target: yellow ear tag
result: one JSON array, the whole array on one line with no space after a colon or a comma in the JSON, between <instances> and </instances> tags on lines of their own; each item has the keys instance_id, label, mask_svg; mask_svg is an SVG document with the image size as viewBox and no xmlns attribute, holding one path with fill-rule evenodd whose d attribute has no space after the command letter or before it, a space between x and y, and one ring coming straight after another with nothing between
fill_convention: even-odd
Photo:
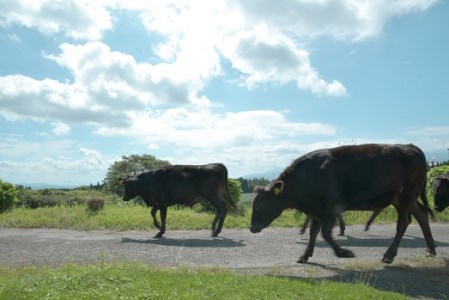
<instances>
[{"instance_id":1,"label":"yellow ear tag","mask_svg":"<svg viewBox=\"0 0 449 300\"><path fill-rule=\"evenodd\" d=\"M273 190L274 195L277 196L281 193L281 189L277 187L276 186Z\"/></svg>"}]
</instances>

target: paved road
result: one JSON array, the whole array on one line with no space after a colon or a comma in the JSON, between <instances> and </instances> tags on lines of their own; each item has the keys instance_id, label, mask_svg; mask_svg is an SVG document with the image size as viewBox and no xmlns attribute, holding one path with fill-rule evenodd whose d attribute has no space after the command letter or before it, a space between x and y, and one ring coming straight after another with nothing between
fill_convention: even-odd
<instances>
[{"instance_id":1,"label":"paved road","mask_svg":"<svg viewBox=\"0 0 449 300\"><path fill-rule=\"evenodd\" d=\"M156 232L128 231L123 232L105 231L84 231L41 229L0 229L0 264L14 266L18 266L30 264L58 266L69 262L84 263L118 260L135 261L164 266L185 266L200 267L217 266L232 269L240 272L272 274L292 277L350 281L355 280L371 283L375 288L402 292L414 298L424 297L438 299L449 299L449 224L432 223L432 231L437 244L437 258L425 258L425 242L418 225L410 225L402 241L397 258L392 265L385 265L379 262L394 235L395 225L375 225L367 232L363 232L363 226L348 226L346 236L337 238L340 245L353 251L357 257L352 259L336 258L331 249L320 237L316 245L314 256L309 259L309 263L305 265L295 263L298 256L304 250L307 240L300 237L297 229L284 229L268 228L257 234L253 234L246 230L225 229L219 238L211 238L209 230L191 231L167 231L165 238L157 239L152 238Z\"/></svg>"}]
</instances>

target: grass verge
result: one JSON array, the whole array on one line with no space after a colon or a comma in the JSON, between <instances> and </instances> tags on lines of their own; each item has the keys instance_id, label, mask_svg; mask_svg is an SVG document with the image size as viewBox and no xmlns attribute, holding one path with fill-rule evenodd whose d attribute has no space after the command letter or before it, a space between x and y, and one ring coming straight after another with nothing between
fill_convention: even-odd
<instances>
[{"instance_id":1,"label":"grass verge","mask_svg":"<svg viewBox=\"0 0 449 300\"><path fill-rule=\"evenodd\" d=\"M130 205L124 205L106 204L104 208L96 212L89 211L84 205L47 207L34 209L19 207L0 214L0 228L61 228L83 230L101 230L105 229L122 231L127 230L145 230L154 229L150 211L147 207L130 203ZM176 230L183 229L187 230L204 229L210 229L214 214L210 212L199 212L186 208L169 207L167 221L167 230ZM225 228L236 228L240 229L249 227L251 215L251 208L244 206L239 214L229 213L224 224ZM287 210L272 223L271 227L299 227L304 221L304 215L294 210ZM371 213L349 211L344 214L344 218L347 225L362 224L367 220ZM396 212L392 207L388 207L373 222L379 224L392 223L396 221ZM443 221L449 220L449 213L438 214L438 220Z\"/></svg>"},{"instance_id":2,"label":"grass verge","mask_svg":"<svg viewBox=\"0 0 449 300\"><path fill-rule=\"evenodd\" d=\"M360 283L351 284L343 283L304 281L254 275L240 275L219 269L211 269L189 270L185 268L166 269L135 263L101 263L96 265L69 265L63 268L55 269L44 267L25 267L18 269L0 267L0 299L407 299L403 296L395 293L380 291Z\"/></svg>"}]
</instances>

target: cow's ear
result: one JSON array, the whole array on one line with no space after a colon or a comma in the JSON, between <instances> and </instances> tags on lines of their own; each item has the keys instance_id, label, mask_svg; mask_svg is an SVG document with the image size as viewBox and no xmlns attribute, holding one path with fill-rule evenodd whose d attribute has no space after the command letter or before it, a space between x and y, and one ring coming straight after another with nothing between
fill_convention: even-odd
<instances>
[{"instance_id":1,"label":"cow's ear","mask_svg":"<svg viewBox=\"0 0 449 300\"><path fill-rule=\"evenodd\" d=\"M272 191L275 196L279 196L283 190L284 186L284 182L280 180L279 180L275 182L273 186Z\"/></svg>"},{"instance_id":2,"label":"cow's ear","mask_svg":"<svg viewBox=\"0 0 449 300\"><path fill-rule=\"evenodd\" d=\"M265 189L263 188L265 187L258 185L254 187L253 193L257 193Z\"/></svg>"}]
</instances>

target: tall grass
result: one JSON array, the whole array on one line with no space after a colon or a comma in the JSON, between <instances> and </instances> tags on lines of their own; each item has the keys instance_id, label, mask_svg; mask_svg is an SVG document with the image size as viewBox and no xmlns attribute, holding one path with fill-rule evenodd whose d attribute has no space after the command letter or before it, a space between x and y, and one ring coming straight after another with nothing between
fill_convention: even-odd
<instances>
[{"instance_id":1,"label":"tall grass","mask_svg":"<svg viewBox=\"0 0 449 300\"><path fill-rule=\"evenodd\" d=\"M32 209L21 207L0 214L0 228L64 228L82 230L100 230L104 229L115 230L145 230L154 229L150 211L147 207L132 203L114 203L108 202L101 210L94 212L90 210L84 205L47 207ZM215 214L211 212L200 212L187 208L179 208L174 206L168 209L167 220L167 230L188 229L210 229ZM247 206L242 206L240 213L229 213L224 224L225 228L249 228L251 213L251 208ZM299 227L304 221L305 215L294 210L287 210L272 223L271 227ZM347 225L364 224L372 212L363 212L347 211L343 216ZM374 224L395 223L397 216L393 207L388 207L375 219ZM449 209L444 212L437 214L437 221L449 221Z\"/></svg>"},{"instance_id":2,"label":"tall grass","mask_svg":"<svg viewBox=\"0 0 449 300\"><path fill-rule=\"evenodd\" d=\"M240 275L219 269L211 269L189 270L185 268L166 269L135 263L101 263L97 265L69 265L60 269L52 269L44 267L27 267L19 269L0 267L0 299L153 299L407 299L403 296L395 293L380 291L360 283L351 284L347 283L320 282L292 280L281 278L252 275Z\"/></svg>"}]
</instances>

